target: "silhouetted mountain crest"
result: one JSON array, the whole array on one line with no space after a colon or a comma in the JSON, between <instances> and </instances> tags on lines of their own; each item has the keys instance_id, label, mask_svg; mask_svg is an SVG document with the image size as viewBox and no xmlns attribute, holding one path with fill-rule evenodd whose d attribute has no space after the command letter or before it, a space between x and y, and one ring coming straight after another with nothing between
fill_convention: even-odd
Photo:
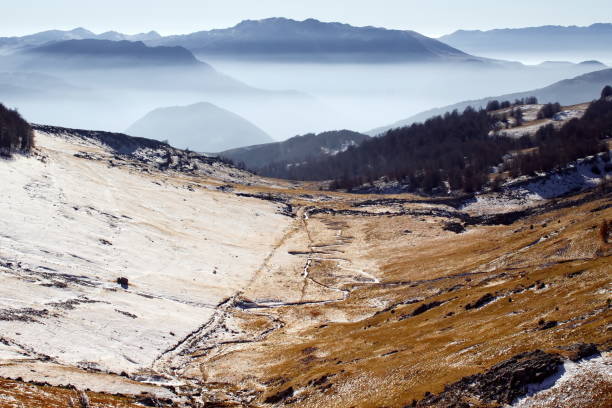
<instances>
[{"instance_id":1,"label":"silhouetted mountain crest","mask_svg":"<svg viewBox=\"0 0 612 408\"><path fill-rule=\"evenodd\" d=\"M162 45L179 45L189 49L198 54L206 55L225 56L233 58L253 58L260 56L284 58L317 59L383 60L420 61L455 61L482 60L440 42L412 31L392 30L370 26L358 27L336 22L324 22L314 19L300 21L284 18L270 18L261 20L246 20L231 28L197 32L190 34L164 37L150 43Z\"/></svg>"},{"instance_id":2,"label":"silhouetted mountain crest","mask_svg":"<svg viewBox=\"0 0 612 408\"><path fill-rule=\"evenodd\" d=\"M70 64L80 59L85 63L95 65L116 65L118 60L127 63L139 65L170 65L185 66L202 64L187 49L180 47L148 47L142 42L101 40L93 39L86 39L82 40L71 40L51 43L29 50L25 54L45 57L55 59L58 64Z\"/></svg>"}]
</instances>

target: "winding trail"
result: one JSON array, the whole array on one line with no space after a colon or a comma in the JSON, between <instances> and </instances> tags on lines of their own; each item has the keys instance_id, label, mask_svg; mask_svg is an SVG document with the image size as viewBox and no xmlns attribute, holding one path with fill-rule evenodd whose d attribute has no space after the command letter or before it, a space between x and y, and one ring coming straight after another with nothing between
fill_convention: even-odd
<instances>
[{"instance_id":1,"label":"winding trail","mask_svg":"<svg viewBox=\"0 0 612 408\"><path fill-rule=\"evenodd\" d=\"M213 315L199 327L159 355L151 366L152 377L162 376L175 386L180 395L181 387L184 391L203 387L204 382L187 379L180 374L195 358L209 356L215 351L212 361L223 356L223 347L239 344L261 342L277 330L284 328L286 324L276 313L266 313L265 310L272 310L289 306L317 305L343 302L350 296L351 290L335 287L321 282L311 275L311 269L317 262L328 261L335 262L338 267L364 276L366 280L359 283L379 284L379 280L367 272L350 268L351 261L335 255L342 252L339 248L347 244L348 239L343 236L341 228L336 230L336 242L325 245L316 245L308 224L309 218L306 207L297 207L295 221L267 255L246 286L216 306ZM264 273L270 271L272 259L288 240L298 233L303 233L307 240L308 251L291 253L295 255L306 255L301 273L303 280L299 300L294 302L258 302L244 301L241 297ZM253 316L264 317L270 321L270 327L248 338L244 337L214 340L215 334L219 331L222 335L225 324L235 311L247 312ZM308 285L316 285L326 290L341 293L337 299L305 300Z\"/></svg>"}]
</instances>

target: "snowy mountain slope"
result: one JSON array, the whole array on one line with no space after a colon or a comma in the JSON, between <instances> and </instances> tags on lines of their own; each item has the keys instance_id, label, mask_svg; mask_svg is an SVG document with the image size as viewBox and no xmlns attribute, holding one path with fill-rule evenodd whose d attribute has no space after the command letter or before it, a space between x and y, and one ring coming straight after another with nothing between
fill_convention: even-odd
<instances>
[{"instance_id":1,"label":"snowy mountain slope","mask_svg":"<svg viewBox=\"0 0 612 408\"><path fill-rule=\"evenodd\" d=\"M38 127L36 132L37 150L31 157L16 156L13 160L0 162L0 176L4 181L0 198L0 320L0 376L13 372L18 362L42 360L50 364L108 372L146 375L148 369L162 353L210 319L217 305L248 284L289 223L290 218L280 214L278 204L218 191L214 187L226 181L248 176L213 159L180 157L180 152L154 141L149 147L131 139L122 139L112 148L107 142L112 135L97 132L98 136L53 128ZM162 161L164 150L172 152L170 167ZM122 277L129 279L125 288L116 282ZM186 163L197 164L195 169L189 169ZM170 170L160 172L160 163ZM201 184L211 176L209 185Z\"/></svg>"},{"instance_id":2,"label":"snowy mountain slope","mask_svg":"<svg viewBox=\"0 0 612 408\"><path fill-rule=\"evenodd\" d=\"M284 402L306 407L387 406L429 406L426 400L452 383L469 385L450 397L471 401L506 401L510 393L522 398L532 375L549 380L574 347L590 359L607 340L609 269L612 246L601 244L595 227L611 216L610 193L600 189L547 201L562 192L554 177L539 186L529 179L522 186L540 195L520 203L502 195L496 203L460 208L464 198L429 198L407 194L390 197L320 191L320 184L271 182L228 167L214 158L174 149L160 142L110 133L35 126L38 146L33 155L0 162L0 175L3 181L0 210L0 406L67 407L80 390L87 390L94 407L267 407ZM597 183L587 162L579 163L576 181L590 187ZM509 366L504 372L525 374L523 383L509 386L497 368ZM610 380L600 378L583 396L593 398ZM505 381L490 392L480 393L493 377ZM551 388L534 397L562 397L567 394ZM557 350L565 356L544 355L535 350ZM541 357L554 364L542 374ZM534 359L514 356L527 350ZM473 373L479 381L460 380ZM292 216L279 215L280 205ZM502 215L513 204L517 211ZM408 375L415 387L405 387Z\"/></svg>"}]
</instances>

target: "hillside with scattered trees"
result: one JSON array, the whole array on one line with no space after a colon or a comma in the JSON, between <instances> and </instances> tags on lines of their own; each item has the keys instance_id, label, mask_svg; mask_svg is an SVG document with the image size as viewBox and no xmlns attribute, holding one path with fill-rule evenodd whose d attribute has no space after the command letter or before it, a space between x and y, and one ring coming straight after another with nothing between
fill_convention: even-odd
<instances>
[{"instance_id":1,"label":"hillside with scattered trees","mask_svg":"<svg viewBox=\"0 0 612 408\"><path fill-rule=\"evenodd\" d=\"M9 156L15 152L26 152L30 151L34 143L34 138L32 129L28 123L20 115L16 110L10 110L0 103L0 155L5 156Z\"/></svg>"},{"instance_id":2,"label":"hillside with scattered trees","mask_svg":"<svg viewBox=\"0 0 612 408\"><path fill-rule=\"evenodd\" d=\"M281 178L311 180L333 180L331 187L335 189L350 189L370 184L379 179L400 182L411 190L429 193L452 191L473 192L500 180L493 176L495 168L498 174L508 170L513 177L534 174L538 171L548 171L566 165L569 161L608 150L603 140L612 136L612 101L605 97L592 103L583 118L571 120L559 129L551 125L543 127L535 135L518 138L496 135L493 131L499 120L485 109L477 110L469 107L462 113L455 111L406 127L391 130L379 138L374 138L335 156L321 157L298 165L267 168L268 175ZM557 109L557 104L545 107L543 114L550 115Z\"/></svg>"},{"instance_id":3,"label":"hillside with scattered trees","mask_svg":"<svg viewBox=\"0 0 612 408\"><path fill-rule=\"evenodd\" d=\"M348 130L327 131L319 134L309 134L293 137L282 142L278 142L238 148L221 152L220 156L241 164L250 170L255 171L260 175L267 176L273 176L279 172L279 168L289 167L302 162L311 160L316 157L325 156L331 156L346 150L350 147L359 145L370 137L366 135Z\"/></svg>"},{"instance_id":4,"label":"hillside with scattered trees","mask_svg":"<svg viewBox=\"0 0 612 408\"><path fill-rule=\"evenodd\" d=\"M600 99L592 103L582 118L572 120L559 129L555 129L554 125L550 124L539 129L533 137L520 139L525 147L536 147L517 155L506 164L511 176L516 177L523 175L530 175L536 172L549 171L579 158L608 150L602 140L612 137L612 100Z\"/></svg>"}]
</instances>

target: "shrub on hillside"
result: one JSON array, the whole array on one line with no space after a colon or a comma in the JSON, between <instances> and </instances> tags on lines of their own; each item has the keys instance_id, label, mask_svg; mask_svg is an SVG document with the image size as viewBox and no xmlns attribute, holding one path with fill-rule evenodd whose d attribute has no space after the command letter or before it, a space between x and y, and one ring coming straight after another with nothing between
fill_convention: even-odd
<instances>
[{"instance_id":1,"label":"shrub on hillside","mask_svg":"<svg viewBox=\"0 0 612 408\"><path fill-rule=\"evenodd\" d=\"M544 105L543 105L539 112L538 111L537 118L540 119L553 118L555 114L561 111L561 105L558 103L548 103Z\"/></svg>"},{"instance_id":2,"label":"shrub on hillside","mask_svg":"<svg viewBox=\"0 0 612 408\"><path fill-rule=\"evenodd\" d=\"M17 151L26 152L30 151L34 143L33 131L29 124L22 118L16 110L7 109L4 105L0 104L0 155L8 156L12 153Z\"/></svg>"},{"instance_id":3,"label":"shrub on hillside","mask_svg":"<svg viewBox=\"0 0 612 408\"><path fill-rule=\"evenodd\" d=\"M501 107L501 105L499 101L497 100L492 100L488 102L486 106L486 111L490 112L493 111L499 110Z\"/></svg>"}]
</instances>

